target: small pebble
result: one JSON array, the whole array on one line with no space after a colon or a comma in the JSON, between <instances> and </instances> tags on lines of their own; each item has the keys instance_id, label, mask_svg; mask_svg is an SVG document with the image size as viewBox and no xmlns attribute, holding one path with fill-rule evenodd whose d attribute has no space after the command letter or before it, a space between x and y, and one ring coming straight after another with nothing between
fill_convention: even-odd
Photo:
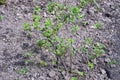
<instances>
[{"instance_id":1,"label":"small pebble","mask_svg":"<svg viewBox=\"0 0 120 80\"><path fill-rule=\"evenodd\" d=\"M56 75L55 71L50 71L49 74L50 77L54 77Z\"/></svg>"}]
</instances>

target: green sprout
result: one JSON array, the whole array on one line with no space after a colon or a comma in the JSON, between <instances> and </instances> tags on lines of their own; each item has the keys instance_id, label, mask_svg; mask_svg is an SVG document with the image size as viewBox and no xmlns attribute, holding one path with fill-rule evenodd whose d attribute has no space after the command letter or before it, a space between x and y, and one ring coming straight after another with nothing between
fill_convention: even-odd
<instances>
[{"instance_id":1,"label":"green sprout","mask_svg":"<svg viewBox=\"0 0 120 80\"><path fill-rule=\"evenodd\" d=\"M31 31L30 24L26 22L23 24L23 29L27 31L27 30L30 31Z\"/></svg>"},{"instance_id":2,"label":"green sprout","mask_svg":"<svg viewBox=\"0 0 120 80\"><path fill-rule=\"evenodd\" d=\"M102 25L101 22L98 22L92 26L96 29L100 29Z\"/></svg>"},{"instance_id":3,"label":"green sprout","mask_svg":"<svg viewBox=\"0 0 120 80\"><path fill-rule=\"evenodd\" d=\"M80 28L77 26L73 26L72 29L72 33L76 33L76 31Z\"/></svg>"},{"instance_id":4,"label":"green sprout","mask_svg":"<svg viewBox=\"0 0 120 80\"><path fill-rule=\"evenodd\" d=\"M92 62L88 62L88 67L92 68L90 69L94 68L94 64Z\"/></svg>"},{"instance_id":5,"label":"green sprout","mask_svg":"<svg viewBox=\"0 0 120 80\"><path fill-rule=\"evenodd\" d=\"M80 10L77 6L73 6L75 7L72 7L72 13L74 14L78 14Z\"/></svg>"},{"instance_id":6,"label":"green sprout","mask_svg":"<svg viewBox=\"0 0 120 80\"><path fill-rule=\"evenodd\" d=\"M91 38L87 38L86 40L86 44L91 44Z\"/></svg>"},{"instance_id":7,"label":"green sprout","mask_svg":"<svg viewBox=\"0 0 120 80\"><path fill-rule=\"evenodd\" d=\"M103 50L104 46L105 45L98 43L97 44L93 46L93 52L96 53L97 58L98 57L105 53L104 48Z\"/></svg>"},{"instance_id":8,"label":"green sprout","mask_svg":"<svg viewBox=\"0 0 120 80\"><path fill-rule=\"evenodd\" d=\"M0 5L2 5L6 4L6 0L0 0Z\"/></svg>"},{"instance_id":9,"label":"green sprout","mask_svg":"<svg viewBox=\"0 0 120 80\"><path fill-rule=\"evenodd\" d=\"M78 71L78 75L80 76L84 76L84 72L80 71Z\"/></svg>"},{"instance_id":10,"label":"green sprout","mask_svg":"<svg viewBox=\"0 0 120 80\"><path fill-rule=\"evenodd\" d=\"M4 17L5 16L0 15L0 19L1 21Z\"/></svg>"},{"instance_id":11,"label":"green sprout","mask_svg":"<svg viewBox=\"0 0 120 80\"><path fill-rule=\"evenodd\" d=\"M78 80L76 77L72 77L71 80Z\"/></svg>"},{"instance_id":12,"label":"green sprout","mask_svg":"<svg viewBox=\"0 0 120 80\"><path fill-rule=\"evenodd\" d=\"M24 68L22 68L17 72L20 74L26 74L28 70Z\"/></svg>"},{"instance_id":13,"label":"green sprout","mask_svg":"<svg viewBox=\"0 0 120 80\"><path fill-rule=\"evenodd\" d=\"M45 61L41 60L39 61L41 62L39 62L42 67L48 66L47 65L47 63Z\"/></svg>"}]
</instances>

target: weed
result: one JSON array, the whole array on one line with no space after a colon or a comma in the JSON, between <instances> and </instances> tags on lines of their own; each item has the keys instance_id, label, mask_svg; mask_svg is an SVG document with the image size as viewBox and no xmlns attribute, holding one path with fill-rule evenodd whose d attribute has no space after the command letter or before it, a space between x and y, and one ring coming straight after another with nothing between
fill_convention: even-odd
<instances>
[{"instance_id":1,"label":"weed","mask_svg":"<svg viewBox=\"0 0 120 80\"><path fill-rule=\"evenodd\" d=\"M5 16L0 15L0 19L1 21L4 17Z\"/></svg>"},{"instance_id":2,"label":"weed","mask_svg":"<svg viewBox=\"0 0 120 80\"><path fill-rule=\"evenodd\" d=\"M82 46L80 50L85 53L88 53L88 49L83 46Z\"/></svg>"},{"instance_id":3,"label":"weed","mask_svg":"<svg viewBox=\"0 0 120 80\"><path fill-rule=\"evenodd\" d=\"M109 65L112 65L118 63L114 60L110 60L112 61L108 62Z\"/></svg>"},{"instance_id":4,"label":"weed","mask_svg":"<svg viewBox=\"0 0 120 80\"><path fill-rule=\"evenodd\" d=\"M85 42L86 40L86 44L91 44L92 40L91 42L91 38L86 38Z\"/></svg>"},{"instance_id":5,"label":"weed","mask_svg":"<svg viewBox=\"0 0 120 80\"><path fill-rule=\"evenodd\" d=\"M85 6L90 2L93 0L79 0L80 2L80 7L84 7Z\"/></svg>"},{"instance_id":6,"label":"weed","mask_svg":"<svg viewBox=\"0 0 120 80\"><path fill-rule=\"evenodd\" d=\"M45 61L41 60L39 61L41 62L39 62L42 67L48 66L47 65L47 63Z\"/></svg>"},{"instance_id":7,"label":"weed","mask_svg":"<svg viewBox=\"0 0 120 80\"><path fill-rule=\"evenodd\" d=\"M92 26L96 29L100 29L102 25L101 22L98 22Z\"/></svg>"},{"instance_id":8,"label":"weed","mask_svg":"<svg viewBox=\"0 0 120 80\"><path fill-rule=\"evenodd\" d=\"M52 65L56 65L57 63L57 61L56 60L52 60Z\"/></svg>"},{"instance_id":9,"label":"weed","mask_svg":"<svg viewBox=\"0 0 120 80\"><path fill-rule=\"evenodd\" d=\"M57 7L57 3L53 2L52 3L50 2L49 1L46 7L47 11L50 12L54 11L55 7L56 5ZM59 7L60 9L60 6Z\"/></svg>"},{"instance_id":10,"label":"weed","mask_svg":"<svg viewBox=\"0 0 120 80\"><path fill-rule=\"evenodd\" d=\"M94 68L94 64L92 62L88 62L88 67L92 68L90 69Z\"/></svg>"},{"instance_id":11,"label":"weed","mask_svg":"<svg viewBox=\"0 0 120 80\"><path fill-rule=\"evenodd\" d=\"M80 28L77 26L73 26L71 30L72 30L72 33L76 33L76 31Z\"/></svg>"},{"instance_id":12,"label":"weed","mask_svg":"<svg viewBox=\"0 0 120 80\"><path fill-rule=\"evenodd\" d=\"M26 57L30 57L33 56L33 53L26 53L22 56Z\"/></svg>"},{"instance_id":13,"label":"weed","mask_svg":"<svg viewBox=\"0 0 120 80\"><path fill-rule=\"evenodd\" d=\"M77 6L73 6L75 7L72 7L72 12L73 14L77 14L81 11L80 10Z\"/></svg>"},{"instance_id":14,"label":"weed","mask_svg":"<svg viewBox=\"0 0 120 80\"><path fill-rule=\"evenodd\" d=\"M72 77L71 80L78 80L76 77Z\"/></svg>"},{"instance_id":15,"label":"weed","mask_svg":"<svg viewBox=\"0 0 120 80\"><path fill-rule=\"evenodd\" d=\"M30 24L26 22L23 24L23 29L27 31L27 30L30 31L31 31Z\"/></svg>"},{"instance_id":16,"label":"weed","mask_svg":"<svg viewBox=\"0 0 120 80\"><path fill-rule=\"evenodd\" d=\"M84 17L84 14L79 13L77 16L78 19L80 19Z\"/></svg>"},{"instance_id":17,"label":"weed","mask_svg":"<svg viewBox=\"0 0 120 80\"><path fill-rule=\"evenodd\" d=\"M95 55L91 54L89 56L90 60L93 60L97 57Z\"/></svg>"},{"instance_id":18,"label":"weed","mask_svg":"<svg viewBox=\"0 0 120 80\"><path fill-rule=\"evenodd\" d=\"M26 74L28 70L24 68L22 68L17 72L20 74Z\"/></svg>"},{"instance_id":19,"label":"weed","mask_svg":"<svg viewBox=\"0 0 120 80\"><path fill-rule=\"evenodd\" d=\"M25 60L25 64L33 63L32 64L34 63L33 60Z\"/></svg>"},{"instance_id":20,"label":"weed","mask_svg":"<svg viewBox=\"0 0 120 80\"><path fill-rule=\"evenodd\" d=\"M95 45L93 45L93 52L96 53L97 58L98 57L105 53L104 48L103 50L104 46L105 45L98 43Z\"/></svg>"},{"instance_id":21,"label":"weed","mask_svg":"<svg viewBox=\"0 0 120 80\"><path fill-rule=\"evenodd\" d=\"M6 0L0 0L0 5L2 5L6 4Z\"/></svg>"},{"instance_id":22,"label":"weed","mask_svg":"<svg viewBox=\"0 0 120 80\"><path fill-rule=\"evenodd\" d=\"M38 6L35 7L33 14L33 21L32 25L28 25L30 24L26 23L22 26L24 26L24 30L28 30L31 31L31 30L30 26L33 26L35 30L39 30L41 35L42 35L43 39L36 40L36 44L38 47L46 49L56 55L57 61L52 61L53 66L54 65L56 64L58 60L61 60L62 63L61 57L62 58L65 57L65 54L68 53L70 58L70 70L72 70L72 56L75 51L73 45L74 40L71 37L67 39L63 38L61 38L58 34L59 31L63 29L61 28L65 27L66 31L69 24L73 26L71 29L71 31L72 33L76 33L76 32L79 28L75 22L76 20L80 19L85 15L81 14L80 9L78 6L73 6L71 7L66 5L58 4L54 2L49 2L46 7L47 13L47 17L44 21L44 23L41 23L45 26L40 27L40 19L44 17L38 15L40 11L40 13L42 13L41 8L40 10ZM101 47L97 45L97 47L95 44L94 49L94 53L98 54L103 52ZM82 6L88 3L91 0L80 0ZM40 60L39 64L44 67L45 66L47 65L47 62ZM87 48L83 46L81 49L83 52L87 53L89 52ZM90 38L87 38L86 40L86 44L90 44L91 45L92 43ZM88 62L88 66L91 68L94 68L94 64L90 62ZM78 72L79 75L82 76L85 74L82 72ZM77 80L77 78L76 77L72 77L71 80ZM86 21L84 24L87 25ZM50 17L52 14L52 18ZM99 26L97 25L96 25L97 27ZM97 50L98 48L99 50L99 51ZM28 60L27 63L29 62ZM70 34L72 35L74 34ZM64 25L66 26L63 26Z\"/></svg>"},{"instance_id":23,"label":"weed","mask_svg":"<svg viewBox=\"0 0 120 80\"><path fill-rule=\"evenodd\" d=\"M39 6L35 6L34 11L33 10L34 14L37 14L37 12L41 12L42 11Z\"/></svg>"},{"instance_id":24,"label":"weed","mask_svg":"<svg viewBox=\"0 0 120 80\"><path fill-rule=\"evenodd\" d=\"M80 71L78 71L78 75L80 76L84 76L84 72Z\"/></svg>"}]
</instances>

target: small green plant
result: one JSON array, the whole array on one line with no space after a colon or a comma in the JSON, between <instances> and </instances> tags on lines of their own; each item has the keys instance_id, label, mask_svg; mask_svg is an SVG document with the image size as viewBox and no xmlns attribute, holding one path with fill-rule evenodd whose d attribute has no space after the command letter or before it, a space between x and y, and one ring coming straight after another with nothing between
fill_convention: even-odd
<instances>
[{"instance_id":1,"label":"small green plant","mask_svg":"<svg viewBox=\"0 0 120 80\"><path fill-rule=\"evenodd\" d=\"M47 65L47 63L45 61L41 60L39 61L41 62L39 62L42 67L48 66Z\"/></svg>"},{"instance_id":2,"label":"small green plant","mask_svg":"<svg viewBox=\"0 0 120 80\"><path fill-rule=\"evenodd\" d=\"M25 62L25 64L29 64L30 63L34 64L33 60L24 60Z\"/></svg>"},{"instance_id":3,"label":"small green plant","mask_svg":"<svg viewBox=\"0 0 120 80\"><path fill-rule=\"evenodd\" d=\"M79 0L80 2L80 7L84 7L85 6L93 0Z\"/></svg>"},{"instance_id":4,"label":"small green plant","mask_svg":"<svg viewBox=\"0 0 120 80\"><path fill-rule=\"evenodd\" d=\"M54 11L54 10L57 5L57 3L53 2L52 3L50 2L49 1L46 7L47 11L50 12ZM60 9L60 6L59 7Z\"/></svg>"},{"instance_id":5,"label":"small green plant","mask_svg":"<svg viewBox=\"0 0 120 80\"><path fill-rule=\"evenodd\" d=\"M90 54L89 56L90 60L93 60L97 57L93 54Z\"/></svg>"},{"instance_id":6,"label":"small green plant","mask_svg":"<svg viewBox=\"0 0 120 80\"><path fill-rule=\"evenodd\" d=\"M93 46L93 51L96 55L98 57L105 53L104 48L103 50L104 46L105 45L98 43L94 45Z\"/></svg>"},{"instance_id":7,"label":"small green plant","mask_svg":"<svg viewBox=\"0 0 120 80\"><path fill-rule=\"evenodd\" d=\"M80 71L78 71L78 75L80 76L84 76L84 72Z\"/></svg>"},{"instance_id":8,"label":"small green plant","mask_svg":"<svg viewBox=\"0 0 120 80\"><path fill-rule=\"evenodd\" d=\"M27 69L23 68L22 68L17 72L22 75L27 73L29 71Z\"/></svg>"},{"instance_id":9,"label":"small green plant","mask_svg":"<svg viewBox=\"0 0 120 80\"><path fill-rule=\"evenodd\" d=\"M71 80L78 80L76 77L72 77Z\"/></svg>"},{"instance_id":10,"label":"small green plant","mask_svg":"<svg viewBox=\"0 0 120 80\"><path fill-rule=\"evenodd\" d=\"M75 7L72 7L72 12L73 14L77 14L81 11L80 10L77 6L73 6Z\"/></svg>"},{"instance_id":11,"label":"small green plant","mask_svg":"<svg viewBox=\"0 0 120 80\"><path fill-rule=\"evenodd\" d=\"M33 53L30 53L28 52L22 55L25 57L32 57L33 55Z\"/></svg>"},{"instance_id":12,"label":"small green plant","mask_svg":"<svg viewBox=\"0 0 120 80\"><path fill-rule=\"evenodd\" d=\"M92 26L96 29L100 29L102 26L101 22L98 22L96 23Z\"/></svg>"},{"instance_id":13,"label":"small green plant","mask_svg":"<svg viewBox=\"0 0 120 80\"><path fill-rule=\"evenodd\" d=\"M23 24L23 29L27 31L27 30L30 31L31 31L30 24L26 22Z\"/></svg>"},{"instance_id":14,"label":"small green plant","mask_svg":"<svg viewBox=\"0 0 120 80\"><path fill-rule=\"evenodd\" d=\"M88 67L92 68L90 69L94 68L94 64L92 62L88 62Z\"/></svg>"},{"instance_id":15,"label":"small green plant","mask_svg":"<svg viewBox=\"0 0 120 80\"><path fill-rule=\"evenodd\" d=\"M87 53L88 53L88 49L86 47L82 46L80 49L82 52Z\"/></svg>"},{"instance_id":16,"label":"small green plant","mask_svg":"<svg viewBox=\"0 0 120 80\"><path fill-rule=\"evenodd\" d=\"M111 60L111 61L107 63L111 65L118 63L114 60Z\"/></svg>"},{"instance_id":17,"label":"small green plant","mask_svg":"<svg viewBox=\"0 0 120 80\"><path fill-rule=\"evenodd\" d=\"M0 15L0 19L1 21L4 17L5 16Z\"/></svg>"},{"instance_id":18,"label":"small green plant","mask_svg":"<svg viewBox=\"0 0 120 80\"><path fill-rule=\"evenodd\" d=\"M17 78L15 79L13 80L20 80Z\"/></svg>"},{"instance_id":19,"label":"small green plant","mask_svg":"<svg viewBox=\"0 0 120 80\"><path fill-rule=\"evenodd\" d=\"M6 0L0 0L0 5L2 5L6 4Z\"/></svg>"},{"instance_id":20,"label":"small green plant","mask_svg":"<svg viewBox=\"0 0 120 80\"><path fill-rule=\"evenodd\" d=\"M56 60L52 60L52 65L56 65L57 63L57 61Z\"/></svg>"},{"instance_id":21,"label":"small green plant","mask_svg":"<svg viewBox=\"0 0 120 80\"><path fill-rule=\"evenodd\" d=\"M86 44L91 44L92 40L91 42L91 38L86 38Z\"/></svg>"},{"instance_id":22,"label":"small green plant","mask_svg":"<svg viewBox=\"0 0 120 80\"><path fill-rule=\"evenodd\" d=\"M76 33L76 31L80 28L77 26L73 26L72 29L72 33Z\"/></svg>"},{"instance_id":23,"label":"small green plant","mask_svg":"<svg viewBox=\"0 0 120 80\"><path fill-rule=\"evenodd\" d=\"M34 14L38 14L37 13L42 11L39 6L35 6L34 11L33 9Z\"/></svg>"},{"instance_id":24,"label":"small green plant","mask_svg":"<svg viewBox=\"0 0 120 80\"><path fill-rule=\"evenodd\" d=\"M36 45L42 49L46 49L50 52L54 54L57 60L56 61L52 61L52 64L55 65L57 64L59 70L59 63L63 63L64 66L66 66L62 60L63 59L65 59L65 55L68 54L70 59L70 73L72 70L72 57L76 50L73 46L74 41L72 37L72 36L76 34L70 34L70 37L68 38L64 38L64 36L60 36L59 33L62 29L65 29L69 31L68 29L69 25L71 25L73 26L70 31L71 32L76 33L76 32L79 28L76 23L77 20L82 18L85 15L81 14L80 9L78 6L69 6L61 4L58 4L54 2L49 2L46 7L45 10L47 10L47 18L44 19L44 18L44 16L39 16L43 11L37 7L39 6L35 7L33 15L33 21L32 25L26 24L25 22L24 26L24 30L27 30L32 31L30 27L28 26L33 26L35 30L38 30L42 36L41 37L43 38L37 39L36 40ZM81 49L83 52L87 53L90 51L84 45ZM44 67L45 66L47 66L47 62L40 60L39 64ZM86 41L87 44L92 44L91 39L89 38L87 38ZM83 5L89 2L86 0L85 0L80 0L82 5ZM93 64L90 62L88 62L88 66L91 68L94 68L94 64ZM85 74L83 72L79 72L76 74L80 74L78 75L82 76ZM75 77L72 77L71 80L79 80ZM45 21L44 22L40 22L41 20L41 19ZM41 23L44 26L40 26ZM95 49L94 53L96 51ZM102 49L101 47L100 49ZM28 60L27 62L29 62Z\"/></svg>"}]
</instances>

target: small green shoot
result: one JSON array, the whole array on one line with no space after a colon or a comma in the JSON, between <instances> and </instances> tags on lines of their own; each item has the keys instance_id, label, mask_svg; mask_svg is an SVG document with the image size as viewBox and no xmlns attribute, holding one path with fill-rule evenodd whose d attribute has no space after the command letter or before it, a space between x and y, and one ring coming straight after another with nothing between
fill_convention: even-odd
<instances>
[{"instance_id":1,"label":"small green shoot","mask_svg":"<svg viewBox=\"0 0 120 80\"><path fill-rule=\"evenodd\" d=\"M0 15L0 20L3 20L4 16Z\"/></svg>"},{"instance_id":2,"label":"small green shoot","mask_svg":"<svg viewBox=\"0 0 120 80\"><path fill-rule=\"evenodd\" d=\"M26 57L30 57L33 56L33 53L28 53L30 52L26 53L22 56Z\"/></svg>"},{"instance_id":3,"label":"small green shoot","mask_svg":"<svg viewBox=\"0 0 120 80\"><path fill-rule=\"evenodd\" d=\"M94 69L94 64L92 62L88 62L88 67L92 69L93 67Z\"/></svg>"},{"instance_id":4,"label":"small green shoot","mask_svg":"<svg viewBox=\"0 0 120 80\"><path fill-rule=\"evenodd\" d=\"M6 4L6 0L0 0L0 5L5 5Z\"/></svg>"},{"instance_id":5,"label":"small green shoot","mask_svg":"<svg viewBox=\"0 0 120 80\"><path fill-rule=\"evenodd\" d=\"M45 61L41 60L40 61L40 65L43 67L47 66L47 63Z\"/></svg>"},{"instance_id":6,"label":"small green shoot","mask_svg":"<svg viewBox=\"0 0 120 80\"><path fill-rule=\"evenodd\" d=\"M30 24L26 22L26 23L23 24L23 29L27 31L27 30L30 31L31 31Z\"/></svg>"},{"instance_id":7,"label":"small green shoot","mask_svg":"<svg viewBox=\"0 0 120 80\"><path fill-rule=\"evenodd\" d=\"M17 72L22 75L27 73L28 70L24 68L22 68Z\"/></svg>"},{"instance_id":8,"label":"small green shoot","mask_svg":"<svg viewBox=\"0 0 120 80\"><path fill-rule=\"evenodd\" d=\"M31 64L35 63L31 60L23 60L25 61L25 64L33 63Z\"/></svg>"},{"instance_id":9,"label":"small green shoot","mask_svg":"<svg viewBox=\"0 0 120 80\"><path fill-rule=\"evenodd\" d=\"M72 77L71 80L78 80L76 77Z\"/></svg>"},{"instance_id":10,"label":"small green shoot","mask_svg":"<svg viewBox=\"0 0 120 80\"><path fill-rule=\"evenodd\" d=\"M72 33L76 33L76 31L80 28L77 26L73 26L72 29Z\"/></svg>"},{"instance_id":11,"label":"small green shoot","mask_svg":"<svg viewBox=\"0 0 120 80\"><path fill-rule=\"evenodd\" d=\"M37 12L41 12L42 11L39 6L35 6L34 11L33 10L34 14L37 14Z\"/></svg>"},{"instance_id":12,"label":"small green shoot","mask_svg":"<svg viewBox=\"0 0 120 80\"><path fill-rule=\"evenodd\" d=\"M84 15L80 13L77 15L78 20L79 19L80 19L84 17Z\"/></svg>"},{"instance_id":13,"label":"small green shoot","mask_svg":"<svg viewBox=\"0 0 120 80\"><path fill-rule=\"evenodd\" d=\"M111 65L118 63L114 60L111 60L111 61L107 63Z\"/></svg>"},{"instance_id":14,"label":"small green shoot","mask_svg":"<svg viewBox=\"0 0 120 80\"><path fill-rule=\"evenodd\" d=\"M97 58L98 57L105 53L104 48L103 50L104 46L105 45L98 43L97 44L93 46L93 52L96 53Z\"/></svg>"},{"instance_id":15,"label":"small green shoot","mask_svg":"<svg viewBox=\"0 0 120 80\"><path fill-rule=\"evenodd\" d=\"M56 65L57 63L57 61L56 60L52 60L52 65Z\"/></svg>"},{"instance_id":16,"label":"small green shoot","mask_svg":"<svg viewBox=\"0 0 120 80\"><path fill-rule=\"evenodd\" d=\"M78 75L80 76L84 76L84 72L80 71L78 71Z\"/></svg>"},{"instance_id":17,"label":"small green shoot","mask_svg":"<svg viewBox=\"0 0 120 80\"><path fill-rule=\"evenodd\" d=\"M75 7L72 7L72 13L74 14L78 14L80 10L77 6L73 6Z\"/></svg>"},{"instance_id":18,"label":"small green shoot","mask_svg":"<svg viewBox=\"0 0 120 80\"><path fill-rule=\"evenodd\" d=\"M101 29L102 25L101 22L97 22L97 23L93 25L94 29Z\"/></svg>"},{"instance_id":19,"label":"small green shoot","mask_svg":"<svg viewBox=\"0 0 120 80\"><path fill-rule=\"evenodd\" d=\"M86 44L91 44L92 40L91 42L91 38L86 38L85 42L86 40Z\"/></svg>"}]
</instances>

